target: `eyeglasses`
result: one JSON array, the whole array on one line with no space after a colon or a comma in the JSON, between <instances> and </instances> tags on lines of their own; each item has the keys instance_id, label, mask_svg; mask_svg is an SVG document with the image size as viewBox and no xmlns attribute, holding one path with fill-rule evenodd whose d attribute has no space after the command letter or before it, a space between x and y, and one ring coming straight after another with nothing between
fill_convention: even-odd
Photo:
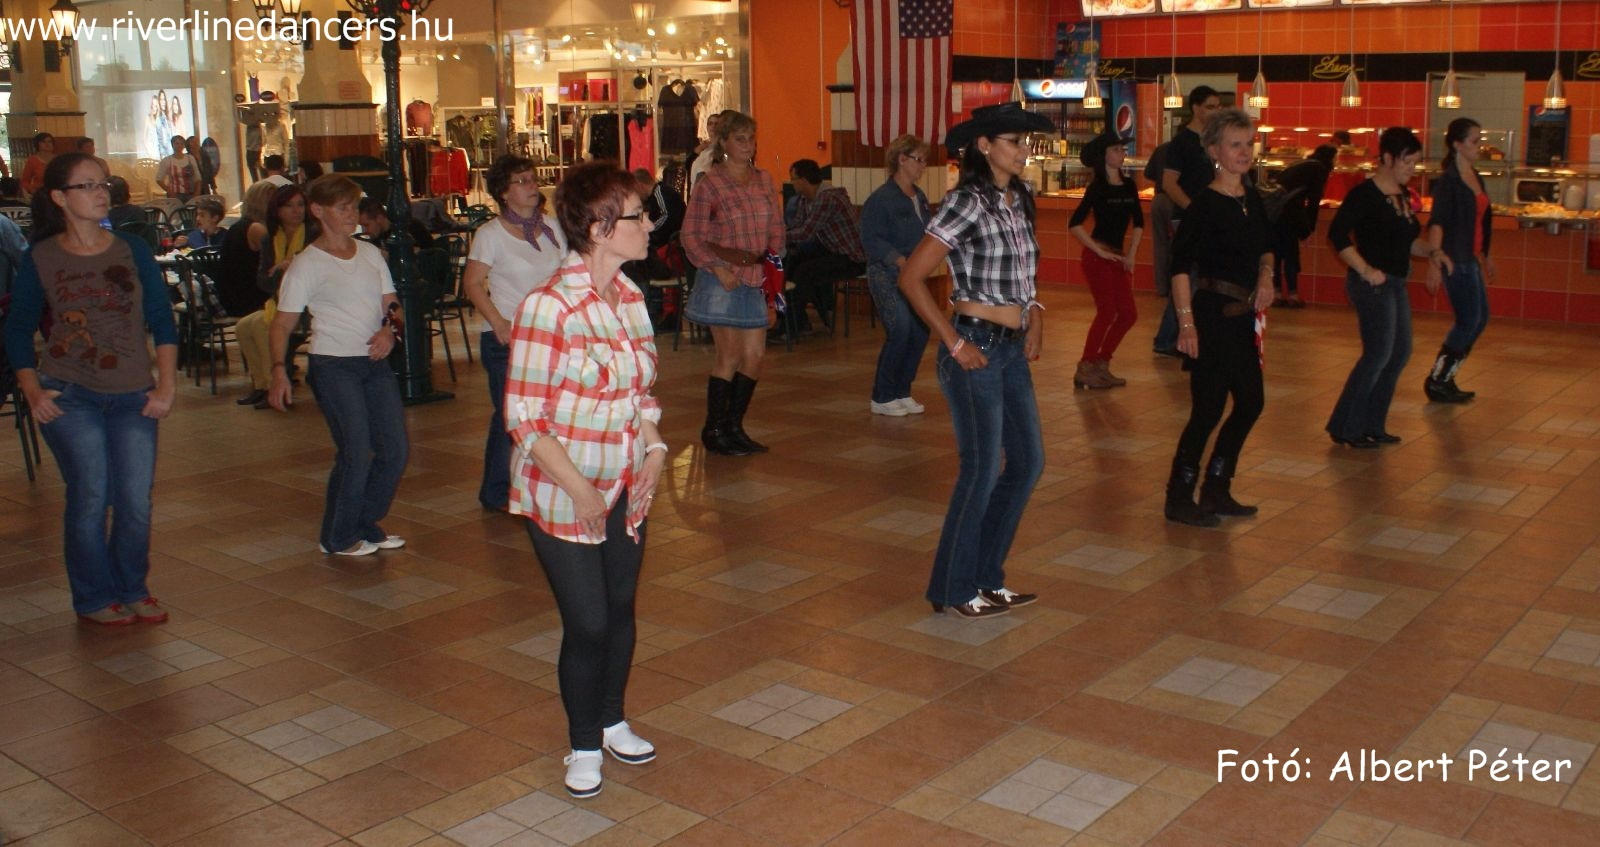
<instances>
[{"instance_id":1,"label":"eyeglasses","mask_svg":"<svg viewBox=\"0 0 1600 847\"><path fill-rule=\"evenodd\" d=\"M534 185L538 184L537 178L531 175L519 178L511 179L508 184L512 186Z\"/></svg>"},{"instance_id":2,"label":"eyeglasses","mask_svg":"<svg viewBox=\"0 0 1600 847\"><path fill-rule=\"evenodd\" d=\"M650 219L650 213L642 209L634 213L617 216L616 220L620 221L624 220L645 222Z\"/></svg>"},{"instance_id":3,"label":"eyeglasses","mask_svg":"<svg viewBox=\"0 0 1600 847\"><path fill-rule=\"evenodd\" d=\"M79 190L89 191L102 190L109 193L112 187L112 183L108 181L92 181L87 182L62 186L62 191Z\"/></svg>"},{"instance_id":4,"label":"eyeglasses","mask_svg":"<svg viewBox=\"0 0 1600 847\"><path fill-rule=\"evenodd\" d=\"M1025 145L1028 140L1028 135L1022 135L1013 136L1005 135L998 135L993 137L996 140L1004 140L1014 145L1021 146Z\"/></svg>"},{"instance_id":5,"label":"eyeglasses","mask_svg":"<svg viewBox=\"0 0 1600 847\"><path fill-rule=\"evenodd\" d=\"M918 155L904 154L906 158L919 163L926 163L926 157L923 155Z\"/></svg>"}]
</instances>

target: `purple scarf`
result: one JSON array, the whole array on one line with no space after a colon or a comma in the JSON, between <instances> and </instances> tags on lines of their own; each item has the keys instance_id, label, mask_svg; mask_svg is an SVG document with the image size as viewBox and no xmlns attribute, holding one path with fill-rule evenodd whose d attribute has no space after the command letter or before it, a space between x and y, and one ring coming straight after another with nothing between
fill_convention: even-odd
<instances>
[{"instance_id":1,"label":"purple scarf","mask_svg":"<svg viewBox=\"0 0 1600 847\"><path fill-rule=\"evenodd\" d=\"M516 212L508 207L503 210L503 216L513 224L518 226L522 229L524 238L535 251L543 251L538 242L541 233L545 235L555 244L556 236L552 227L544 221L541 209L536 207L532 216L525 218L520 217Z\"/></svg>"}]
</instances>

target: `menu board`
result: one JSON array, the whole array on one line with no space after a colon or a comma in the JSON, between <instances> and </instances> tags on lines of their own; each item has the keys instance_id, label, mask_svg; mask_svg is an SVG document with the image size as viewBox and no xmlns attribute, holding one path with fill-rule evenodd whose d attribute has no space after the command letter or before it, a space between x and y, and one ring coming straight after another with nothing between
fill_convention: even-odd
<instances>
[{"instance_id":1,"label":"menu board","mask_svg":"<svg viewBox=\"0 0 1600 847\"><path fill-rule=\"evenodd\" d=\"M1161 7L1163 12L1205 12L1238 10L1242 8L1242 0L1161 0Z\"/></svg>"},{"instance_id":2,"label":"menu board","mask_svg":"<svg viewBox=\"0 0 1600 847\"><path fill-rule=\"evenodd\" d=\"M1526 165L1549 166L1558 161L1566 161L1571 109L1547 109L1541 105L1528 106Z\"/></svg>"},{"instance_id":3,"label":"menu board","mask_svg":"<svg viewBox=\"0 0 1600 847\"><path fill-rule=\"evenodd\" d=\"M1333 0L1248 0L1248 8L1255 9L1301 8L1333 5Z\"/></svg>"},{"instance_id":4,"label":"menu board","mask_svg":"<svg viewBox=\"0 0 1600 847\"><path fill-rule=\"evenodd\" d=\"M1085 16L1091 15L1099 17L1145 14L1154 11L1156 4L1156 0L1081 0L1083 12Z\"/></svg>"},{"instance_id":5,"label":"menu board","mask_svg":"<svg viewBox=\"0 0 1600 847\"><path fill-rule=\"evenodd\" d=\"M1394 5L1410 3L1420 3L1431 2L1431 0L1341 0L1341 5L1355 6L1370 5Z\"/></svg>"}]
</instances>

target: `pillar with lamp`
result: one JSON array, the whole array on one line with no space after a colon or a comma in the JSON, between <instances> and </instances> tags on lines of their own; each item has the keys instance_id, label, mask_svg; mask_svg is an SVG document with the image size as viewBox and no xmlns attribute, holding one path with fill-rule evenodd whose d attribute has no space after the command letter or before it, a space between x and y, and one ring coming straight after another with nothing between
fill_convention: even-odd
<instances>
[{"instance_id":1,"label":"pillar with lamp","mask_svg":"<svg viewBox=\"0 0 1600 847\"><path fill-rule=\"evenodd\" d=\"M69 0L56 0L49 10L51 19L61 36L57 48L59 55L63 57L69 57L72 51L74 39L71 33L75 32L79 17L79 12L75 5Z\"/></svg>"},{"instance_id":2,"label":"pillar with lamp","mask_svg":"<svg viewBox=\"0 0 1600 847\"><path fill-rule=\"evenodd\" d=\"M453 394L433 389L431 372L432 359L431 340L426 315L429 287L419 276L410 235L411 211L403 162L402 101L400 91L400 48L398 39L384 39L381 46L385 84L385 156L389 173L387 212L392 224L384 239L391 274L403 312L403 343L400 351L400 382L403 401L409 405L453 398ZM407 18L425 12L432 0L344 0L349 8L371 20L391 20L394 32L408 32Z\"/></svg>"}]
</instances>

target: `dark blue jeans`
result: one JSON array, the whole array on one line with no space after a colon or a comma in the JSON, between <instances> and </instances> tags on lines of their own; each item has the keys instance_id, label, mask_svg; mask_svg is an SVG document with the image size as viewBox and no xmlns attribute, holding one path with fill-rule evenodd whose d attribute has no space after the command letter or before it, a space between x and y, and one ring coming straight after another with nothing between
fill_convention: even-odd
<instances>
[{"instance_id":1,"label":"dark blue jeans","mask_svg":"<svg viewBox=\"0 0 1600 847\"><path fill-rule=\"evenodd\" d=\"M504 423L504 394L509 362L509 346L500 343L493 331L485 331L480 337L480 356L488 379L492 410L484 451L483 474L478 497L481 504L487 508L502 510L507 508L509 501L511 445Z\"/></svg>"},{"instance_id":2,"label":"dark blue jeans","mask_svg":"<svg viewBox=\"0 0 1600 847\"><path fill-rule=\"evenodd\" d=\"M328 551L342 551L362 540L377 542L386 537L378 522L387 514L403 475L408 455L408 444L398 379L386 360L373 361L366 357L339 357L311 355L307 379L327 423L336 447L335 462L328 479L325 508L319 540Z\"/></svg>"},{"instance_id":3,"label":"dark blue jeans","mask_svg":"<svg viewBox=\"0 0 1600 847\"><path fill-rule=\"evenodd\" d=\"M968 372L940 345L937 360L939 382L951 411L959 458L959 471L936 550L926 599L950 606L971 601L979 590L996 590L1005 587L1003 566L1025 508L1045 462L1033 383L1021 338L1007 342L982 329L958 325L960 335L987 355L986 367Z\"/></svg>"},{"instance_id":4,"label":"dark blue jeans","mask_svg":"<svg viewBox=\"0 0 1600 847\"><path fill-rule=\"evenodd\" d=\"M63 415L39 428L65 480L64 559L76 613L87 614L117 603L128 604L150 596L145 581L148 573L153 481L156 457L157 421L140 414L147 400L145 391L105 394L40 374L39 379L44 389L62 392L55 400ZM107 509L111 515L107 532Z\"/></svg>"},{"instance_id":5,"label":"dark blue jeans","mask_svg":"<svg viewBox=\"0 0 1600 847\"><path fill-rule=\"evenodd\" d=\"M1412 350L1411 318L1406 278L1389 275L1383 285L1372 286L1351 270L1346 277L1347 297L1355 308L1362 345L1362 354L1349 375L1326 427L1333 436L1347 440L1386 432L1386 419L1400 375L1408 361Z\"/></svg>"},{"instance_id":6,"label":"dark blue jeans","mask_svg":"<svg viewBox=\"0 0 1600 847\"><path fill-rule=\"evenodd\" d=\"M928 329L913 312L897 285L897 273L878 266L868 268L869 288L885 330L885 342L879 354L871 398L873 402L886 403L909 396L929 337Z\"/></svg>"},{"instance_id":7,"label":"dark blue jeans","mask_svg":"<svg viewBox=\"0 0 1600 847\"><path fill-rule=\"evenodd\" d=\"M1444 342L1445 347L1464 356L1469 353L1489 321L1489 307L1485 283L1480 264L1475 259L1454 264L1454 271L1445 277L1444 285L1454 313L1455 321Z\"/></svg>"},{"instance_id":8,"label":"dark blue jeans","mask_svg":"<svg viewBox=\"0 0 1600 847\"><path fill-rule=\"evenodd\" d=\"M81 616L113 604L130 604L151 596L143 581L150 572L150 488L155 488L155 419L141 415L147 390L108 395L40 374L37 384L62 394L55 398L62 415L39 428L67 485L67 505L62 530L62 556L67 566L67 581L72 589L72 608ZM110 534L106 532L106 509L110 509Z\"/></svg>"}]
</instances>

